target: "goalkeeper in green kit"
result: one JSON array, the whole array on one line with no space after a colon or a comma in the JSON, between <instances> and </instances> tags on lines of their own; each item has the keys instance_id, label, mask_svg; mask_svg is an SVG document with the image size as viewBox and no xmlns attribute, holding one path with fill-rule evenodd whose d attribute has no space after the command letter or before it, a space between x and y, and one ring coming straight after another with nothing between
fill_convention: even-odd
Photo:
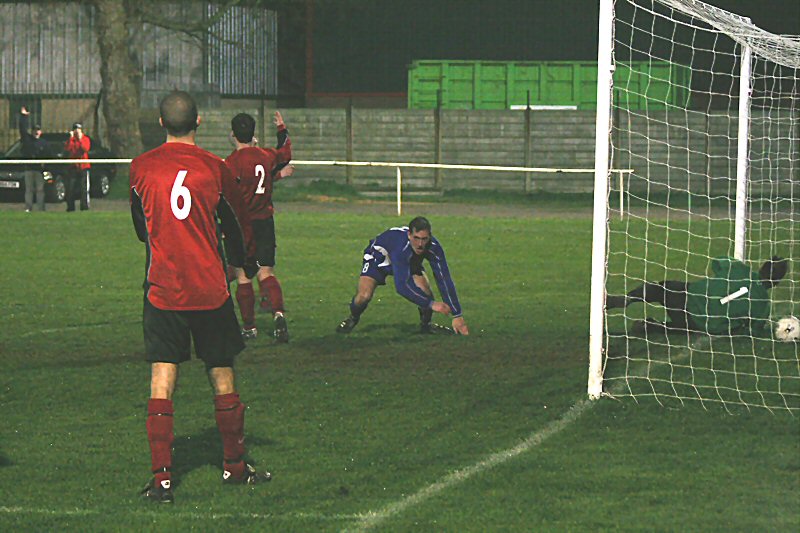
<instances>
[{"instance_id":1,"label":"goalkeeper in green kit","mask_svg":"<svg viewBox=\"0 0 800 533\"><path fill-rule=\"evenodd\" d=\"M788 261L774 255L771 260L764 262L757 274L742 262L729 257L717 258L711 261L711 275L707 278L692 282L685 282L669 280L658 283L646 283L623 296L613 295L606 298L606 309L622 308L636 302L657 303L665 307L669 320L666 324L648 319L645 324L646 330L657 329L669 331L697 331L715 335L727 335L747 332L758 333L767 330L770 314L770 299L768 291L782 280L788 269Z\"/></svg>"}]
</instances>

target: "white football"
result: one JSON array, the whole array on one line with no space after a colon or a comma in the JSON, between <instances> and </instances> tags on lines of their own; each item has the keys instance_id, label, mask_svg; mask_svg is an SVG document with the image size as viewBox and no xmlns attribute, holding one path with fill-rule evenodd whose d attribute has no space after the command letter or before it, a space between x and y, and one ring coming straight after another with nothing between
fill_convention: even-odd
<instances>
[{"instance_id":1,"label":"white football","mask_svg":"<svg viewBox=\"0 0 800 533\"><path fill-rule=\"evenodd\" d=\"M781 318L778 321L774 331L776 339L783 342L791 342L800 339L800 321L797 317L791 316Z\"/></svg>"}]
</instances>

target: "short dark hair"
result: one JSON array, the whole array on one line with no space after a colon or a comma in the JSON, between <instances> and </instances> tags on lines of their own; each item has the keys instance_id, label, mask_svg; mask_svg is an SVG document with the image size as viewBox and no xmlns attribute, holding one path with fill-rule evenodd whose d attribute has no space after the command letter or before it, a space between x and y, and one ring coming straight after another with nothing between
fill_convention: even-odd
<instances>
[{"instance_id":1,"label":"short dark hair","mask_svg":"<svg viewBox=\"0 0 800 533\"><path fill-rule=\"evenodd\" d=\"M251 115L244 113L239 113L231 121L231 127L234 135L237 140L242 143L248 143L252 141L254 135L256 123L255 119Z\"/></svg>"},{"instance_id":2,"label":"short dark hair","mask_svg":"<svg viewBox=\"0 0 800 533\"><path fill-rule=\"evenodd\" d=\"M761 267L759 271L759 275L762 284L766 289L770 289L779 283L785 276L787 274L789 265L787 260L778 256L773 256L770 260L766 261Z\"/></svg>"},{"instance_id":3,"label":"short dark hair","mask_svg":"<svg viewBox=\"0 0 800 533\"><path fill-rule=\"evenodd\" d=\"M415 233L424 230L431 231L431 225L429 221L424 217L418 216L420 217L416 217L410 221L408 226L410 232Z\"/></svg>"},{"instance_id":4,"label":"short dark hair","mask_svg":"<svg viewBox=\"0 0 800 533\"><path fill-rule=\"evenodd\" d=\"M171 136L184 136L197 128L197 121L198 113L196 104L193 98L186 92L177 90L164 97L160 103L160 115L163 126Z\"/></svg>"}]
</instances>

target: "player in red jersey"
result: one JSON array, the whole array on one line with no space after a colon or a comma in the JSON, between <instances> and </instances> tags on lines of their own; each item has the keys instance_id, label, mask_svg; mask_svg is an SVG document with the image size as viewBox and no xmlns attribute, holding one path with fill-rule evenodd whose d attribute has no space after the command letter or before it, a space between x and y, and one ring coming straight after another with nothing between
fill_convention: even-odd
<instances>
[{"instance_id":1,"label":"player in red jersey","mask_svg":"<svg viewBox=\"0 0 800 533\"><path fill-rule=\"evenodd\" d=\"M274 335L278 342L288 342L289 338L281 286L274 274L276 241L272 195L274 182L293 173L292 165L287 165L291 159L291 143L286 126L280 113L275 111L274 122L277 128L278 143L275 149L257 147L254 136L256 121L252 116L241 112L231 120L232 138L235 148L225 161L237 180L251 219L256 251L255 257L249 259L243 268L237 268L235 272L237 283L236 297L243 322L242 336L246 339L255 338L257 333L255 322L255 297L252 280L257 277L261 298L260 311L273 310Z\"/></svg>"},{"instance_id":2,"label":"player in red jersey","mask_svg":"<svg viewBox=\"0 0 800 533\"><path fill-rule=\"evenodd\" d=\"M162 503L173 503L170 475L173 437L173 396L178 376L178 364L190 358L190 338L194 341L195 353L204 361L214 393L215 414L223 445L223 482L251 484L271 479L269 472L258 472L244 460L244 406L235 390L234 358L244 347L227 283L217 232L217 216L228 241L230 263L242 266L246 255L245 245L251 237L246 209L232 175L221 159L195 145L195 131L200 122L195 102L188 93L177 91L165 97L160 104L160 122L167 132L166 143L133 159L130 171L130 196L132 216L137 235L146 245L147 254L143 322L146 358L151 364L151 395L148 403L147 430L154 476L141 493L149 499Z\"/></svg>"}]
</instances>

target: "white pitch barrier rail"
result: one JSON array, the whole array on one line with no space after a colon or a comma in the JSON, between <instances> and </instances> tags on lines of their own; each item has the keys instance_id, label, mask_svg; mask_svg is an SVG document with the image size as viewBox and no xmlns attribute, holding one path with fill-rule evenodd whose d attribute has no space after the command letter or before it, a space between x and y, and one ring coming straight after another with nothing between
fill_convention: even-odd
<instances>
[{"instance_id":1,"label":"white pitch barrier rail","mask_svg":"<svg viewBox=\"0 0 800 533\"><path fill-rule=\"evenodd\" d=\"M97 159L62 159L19 159L15 160L11 159L7 160L0 160L0 163L4 164L48 164L52 165L61 164L75 164L79 163L100 164L131 164L132 159L117 158Z\"/></svg>"},{"instance_id":2,"label":"white pitch barrier rail","mask_svg":"<svg viewBox=\"0 0 800 533\"><path fill-rule=\"evenodd\" d=\"M397 202L397 214L402 216L402 168L417 168L463 170L474 170L527 173L531 172L546 173L585 174L594 173L595 169L575 168L531 167L484 165L422 163L369 161L313 160L292 160L291 164L297 166L336 166L369 167L388 167L397 169L397 182L396 186ZM3 160L2 164L74 164L78 163L101 164L131 164L132 158L109 158L107 159L35 159ZM609 173L618 173L622 184L623 175L632 173L634 169L610 169ZM622 185L619 192L622 194Z\"/></svg>"},{"instance_id":3,"label":"white pitch barrier rail","mask_svg":"<svg viewBox=\"0 0 800 533\"><path fill-rule=\"evenodd\" d=\"M325 160L292 160L290 164L300 166L343 166L366 167L386 167L409 168L448 169L499 171L512 172L568 173L593 173L595 169L579 168L531 167L454 164L416 163L405 162L357 161ZM99 159L32 159L4 160L0 161L3 164L74 164L79 163L102 164L129 164L133 160L129 158L115 158ZM632 173L634 169L611 169L610 173Z\"/></svg>"}]
</instances>

